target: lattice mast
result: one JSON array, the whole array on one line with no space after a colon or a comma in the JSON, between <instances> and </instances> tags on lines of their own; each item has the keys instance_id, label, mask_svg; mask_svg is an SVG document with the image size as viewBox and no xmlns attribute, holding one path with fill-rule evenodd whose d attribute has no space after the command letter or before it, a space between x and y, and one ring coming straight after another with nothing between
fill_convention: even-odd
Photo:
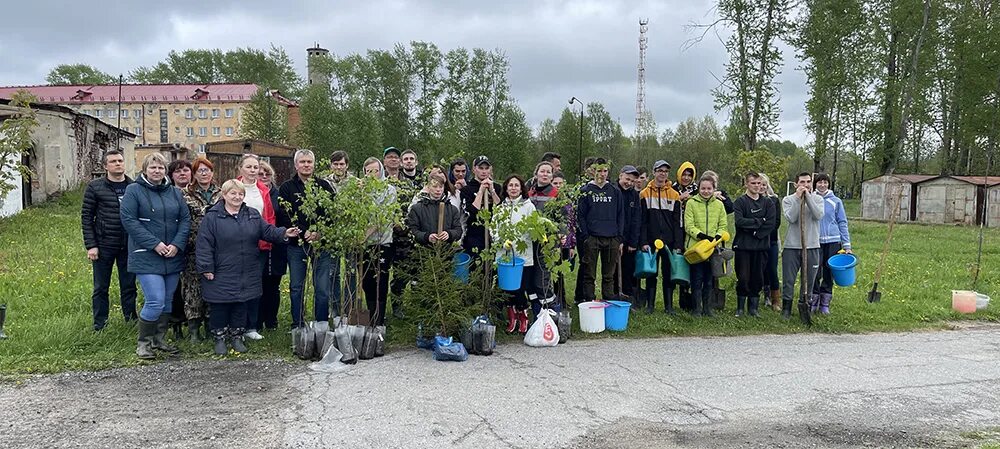
<instances>
[{"instance_id":1,"label":"lattice mast","mask_svg":"<svg viewBox=\"0 0 1000 449\"><path fill-rule=\"evenodd\" d=\"M647 34L649 19L639 19L639 41L638 84L636 107L636 113L635 124L637 132L646 130L645 81L645 57L648 44Z\"/></svg>"}]
</instances>

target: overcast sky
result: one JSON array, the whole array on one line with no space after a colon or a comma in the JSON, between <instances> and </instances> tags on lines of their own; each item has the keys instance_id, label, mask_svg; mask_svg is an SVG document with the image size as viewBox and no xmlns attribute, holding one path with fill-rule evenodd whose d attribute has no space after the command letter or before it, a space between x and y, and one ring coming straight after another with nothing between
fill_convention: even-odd
<instances>
[{"instance_id":1,"label":"overcast sky","mask_svg":"<svg viewBox=\"0 0 1000 449\"><path fill-rule=\"evenodd\" d=\"M595 1L370 1L358 2L308 0L262 1L108 1L72 2L39 0L13 2L5 7L10 19L0 30L0 85L42 84L49 70L60 63L86 63L113 74L128 73L131 69L161 61L171 49L257 47L282 46L294 60L300 75L305 76L305 50L316 42L339 56L416 40L434 42L443 52L456 47L502 48L512 63L509 78L513 94L533 127L547 117L557 118L571 96L602 102L629 133L633 129L637 88L638 18L649 18L647 62L647 105L662 130L688 117L715 114L711 92L727 58L721 42L713 34L685 51L683 43L701 32L686 29L686 25L714 21L714 0L660 1L599 0ZM805 79L791 53L786 51L785 68L779 77L782 115L781 137L804 145L810 138L804 129ZM724 110L716 118L726 122Z\"/></svg>"}]
</instances>

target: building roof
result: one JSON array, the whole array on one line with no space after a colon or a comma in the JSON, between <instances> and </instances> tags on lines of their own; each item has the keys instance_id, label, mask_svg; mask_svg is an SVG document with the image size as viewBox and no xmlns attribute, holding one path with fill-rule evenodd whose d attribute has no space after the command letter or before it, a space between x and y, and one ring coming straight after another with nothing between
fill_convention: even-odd
<instances>
[{"instance_id":1,"label":"building roof","mask_svg":"<svg viewBox=\"0 0 1000 449\"><path fill-rule=\"evenodd\" d=\"M89 120L94 120L102 123L112 129L118 130L118 135L134 138L138 136L124 128L118 128L110 123L103 122L96 118L76 111L70 108L55 104L36 104L34 103L30 105L33 109L44 110L55 112L68 114L74 116L81 116ZM9 105L11 100L0 96L0 105Z\"/></svg>"},{"instance_id":2,"label":"building roof","mask_svg":"<svg viewBox=\"0 0 1000 449\"><path fill-rule=\"evenodd\" d=\"M939 177L939 175L906 174L893 174L889 175L880 175L863 182L869 182L887 176L889 176L901 179L909 183L914 184L922 183L922 182Z\"/></svg>"},{"instance_id":3,"label":"building roof","mask_svg":"<svg viewBox=\"0 0 1000 449\"><path fill-rule=\"evenodd\" d=\"M949 176L952 178L960 180L971 184L978 185L984 185L984 180L986 185L990 187L1000 184L1000 176Z\"/></svg>"},{"instance_id":4,"label":"building roof","mask_svg":"<svg viewBox=\"0 0 1000 449\"><path fill-rule=\"evenodd\" d=\"M60 104L112 103L119 101L119 87L121 91L121 102L126 103L142 102L146 103L211 102L248 102L258 90L258 86L254 84L121 84L104 85L12 86L0 88L0 98L8 98L15 92L23 89L38 97L38 103ZM294 102L280 95L278 91L272 89L271 94L284 106L297 106Z\"/></svg>"}]
</instances>

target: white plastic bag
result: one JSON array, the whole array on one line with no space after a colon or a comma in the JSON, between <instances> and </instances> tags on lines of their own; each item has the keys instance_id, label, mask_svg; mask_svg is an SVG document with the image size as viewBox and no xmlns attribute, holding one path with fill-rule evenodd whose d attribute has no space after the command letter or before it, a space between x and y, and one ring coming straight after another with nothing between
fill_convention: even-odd
<instances>
[{"instance_id":1,"label":"white plastic bag","mask_svg":"<svg viewBox=\"0 0 1000 449\"><path fill-rule=\"evenodd\" d=\"M529 329L524 338L524 343L529 346L536 347L542 347L557 346L559 342L559 335L558 328L553 319L555 312L549 309L542 309L535 321Z\"/></svg>"},{"instance_id":2,"label":"white plastic bag","mask_svg":"<svg viewBox=\"0 0 1000 449\"><path fill-rule=\"evenodd\" d=\"M322 360L309 364L309 368L315 371L330 373L340 371L349 366L340 362L343 355L334 345L329 344L327 349L323 354ZM333 340L333 332L328 332L327 338ZM324 342L328 344L332 342Z\"/></svg>"}]
</instances>

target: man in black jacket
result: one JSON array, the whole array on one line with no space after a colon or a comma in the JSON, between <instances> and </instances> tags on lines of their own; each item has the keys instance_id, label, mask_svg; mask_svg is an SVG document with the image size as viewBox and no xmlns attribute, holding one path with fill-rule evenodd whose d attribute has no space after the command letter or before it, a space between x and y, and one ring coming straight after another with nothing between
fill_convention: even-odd
<instances>
[{"instance_id":1,"label":"man in black jacket","mask_svg":"<svg viewBox=\"0 0 1000 449\"><path fill-rule=\"evenodd\" d=\"M580 275L582 279L581 296L576 299L577 303L596 300L595 286L598 258L601 258L601 294L603 299L607 300L614 296L614 274L620 255L619 249L622 245L625 232L624 205L621 192L608 181L609 164L604 158L597 158L590 167L595 178L582 187L577 209L578 246L582 248L582 261Z\"/></svg>"},{"instance_id":2,"label":"man in black jacket","mask_svg":"<svg viewBox=\"0 0 1000 449\"><path fill-rule=\"evenodd\" d=\"M307 182L315 182L316 186L330 195L334 195L334 190L328 182L314 175L315 156L311 150L301 149L295 152L293 158L296 175L279 186L279 196L284 205L286 213L278 216L279 226L288 228L295 227L302 231L302 236L290 238L287 247L289 270L289 282L293 327L303 326L305 321L303 306L305 281L308 262L307 255L311 253L312 257L314 296L314 317L316 321L328 321L330 316L331 254L325 251L314 253L310 250L311 244L319 240L322 236L313 229L314 220L307 216L301 210Z\"/></svg>"},{"instance_id":3,"label":"man in black jacket","mask_svg":"<svg viewBox=\"0 0 1000 449\"><path fill-rule=\"evenodd\" d=\"M758 316L758 308L761 291L765 281L764 276L770 245L770 235L777 222L777 213L773 202L764 195L764 184L759 174L752 172L745 176L746 193L735 201L733 208L734 212L736 234L733 245L737 280L737 317L743 316L744 305L747 305L747 313L753 317Z\"/></svg>"},{"instance_id":4,"label":"man in black jacket","mask_svg":"<svg viewBox=\"0 0 1000 449\"><path fill-rule=\"evenodd\" d=\"M485 229L481 224L477 224L478 214L482 208L491 208L501 202L499 195L501 188L500 184L493 181L492 165L487 156L482 155L475 158L473 162L473 170L474 176L460 192L461 200L466 216L466 231L462 243L464 250L475 260L479 258L478 251L484 250L486 243L486 234Z\"/></svg>"},{"instance_id":5,"label":"man in black jacket","mask_svg":"<svg viewBox=\"0 0 1000 449\"><path fill-rule=\"evenodd\" d=\"M639 244L641 217L641 212L639 196L639 192L633 188L640 172L632 165L626 165L621 169L616 188L621 192L624 214L624 233L622 237L622 242L619 246L620 261L616 270L616 287L619 294L632 298L636 297L635 291L636 281L634 276L635 268L635 254Z\"/></svg>"},{"instance_id":6,"label":"man in black jacket","mask_svg":"<svg viewBox=\"0 0 1000 449\"><path fill-rule=\"evenodd\" d=\"M83 237L88 259L92 261L93 273L93 290L92 297L93 319L93 330L98 331L105 328L109 313L109 290L113 266L117 264L120 292L120 301L125 321L136 320L136 275L127 271L127 234L122 225L119 212L120 202L127 186L133 181L125 175L125 160L123 154L116 150L109 150L103 157L106 176L91 181L85 189L81 216Z\"/></svg>"}]
</instances>

